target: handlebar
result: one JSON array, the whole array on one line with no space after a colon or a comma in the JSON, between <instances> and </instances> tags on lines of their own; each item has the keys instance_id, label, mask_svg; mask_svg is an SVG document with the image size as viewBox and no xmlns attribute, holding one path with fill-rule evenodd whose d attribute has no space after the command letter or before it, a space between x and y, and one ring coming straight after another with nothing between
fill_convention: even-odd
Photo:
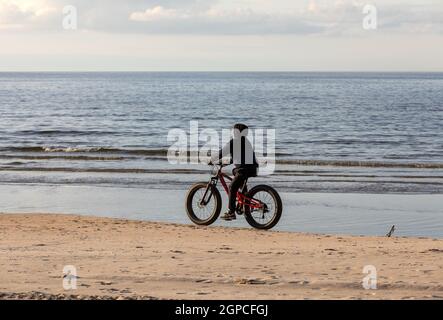
<instances>
[{"instance_id":1,"label":"handlebar","mask_svg":"<svg viewBox=\"0 0 443 320\"><path fill-rule=\"evenodd\" d=\"M222 168L228 166L229 166L229 164L217 163L208 163L209 166L213 166L214 167L218 166Z\"/></svg>"},{"instance_id":2,"label":"handlebar","mask_svg":"<svg viewBox=\"0 0 443 320\"><path fill-rule=\"evenodd\" d=\"M213 175L217 175L221 172L224 167L228 166L228 164L218 163L217 164L209 163L208 165L212 166L211 167L211 174Z\"/></svg>"}]
</instances>

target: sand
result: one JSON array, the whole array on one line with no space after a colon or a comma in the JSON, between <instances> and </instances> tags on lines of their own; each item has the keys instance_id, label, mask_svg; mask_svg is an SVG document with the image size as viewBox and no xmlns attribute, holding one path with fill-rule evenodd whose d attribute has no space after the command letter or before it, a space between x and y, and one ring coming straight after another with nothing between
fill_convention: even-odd
<instances>
[{"instance_id":1,"label":"sand","mask_svg":"<svg viewBox=\"0 0 443 320\"><path fill-rule=\"evenodd\" d=\"M0 299L192 299L443 299L443 240L418 238L336 236L263 231L218 227L203 227L102 218L47 214L0 214ZM377 273L377 290L365 290L361 282L365 276L362 269L367 265L375 265ZM77 271L76 290L66 290L63 286L63 270L66 265L74 265Z\"/></svg>"}]
</instances>

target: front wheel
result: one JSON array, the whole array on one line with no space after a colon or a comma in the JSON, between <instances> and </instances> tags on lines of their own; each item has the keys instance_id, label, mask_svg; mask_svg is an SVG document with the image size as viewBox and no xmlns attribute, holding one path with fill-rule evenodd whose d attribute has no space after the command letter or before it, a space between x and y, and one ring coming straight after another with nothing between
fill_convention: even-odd
<instances>
[{"instance_id":1,"label":"front wheel","mask_svg":"<svg viewBox=\"0 0 443 320\"><path fill-rule=\"evenodd\" d=\"M266 230L273 228L279 221L281 217L283 208L282 207L282 201L277 191L271 187L266 185L258 185L250 190L247 194L247 197L261 203L261 207L256 209L248 206L245 213L245 217L248 223L253 227L257 229L261 229Z\"/></svg>"},{"instance_id":2,"label":"front wheel","mask_svg":"<svg viewBox=\"0 0 443 320\"><path fill-rule=\"evenodd\" d=\"M186 206L187 214L191 221L198 225L202 225L206 226L210 225L216 221L219 216L221 211L221 207L222 203L220 193L216 187L210 184L206 183L197 183L191 187L186 197Z\"/></svg>"}]
</instances>

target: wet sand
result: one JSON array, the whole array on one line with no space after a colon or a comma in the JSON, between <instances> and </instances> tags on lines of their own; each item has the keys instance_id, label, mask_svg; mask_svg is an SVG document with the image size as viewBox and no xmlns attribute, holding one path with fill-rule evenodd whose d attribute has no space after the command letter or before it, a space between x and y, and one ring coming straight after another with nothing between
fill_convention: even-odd
<instances>
[{"instance_id":1,"label":"wet sand","mask_svg":"<svg viewBox=\"0 0 443 320\"><path fill-rule=\"evenodd\" d=\"M280 232L269 232L246 229L218 227L198 227L181 225L67 215L41 214L0 214L0 299L240 299L443 299L443 240L420 238L337 236ZM377 290L365 290L362 285L365 265L373 265L377 272ZM63 268L67 265L76 266L77 276L75 290L65 290L63 286Z\"/></svg>"}]
</instances>

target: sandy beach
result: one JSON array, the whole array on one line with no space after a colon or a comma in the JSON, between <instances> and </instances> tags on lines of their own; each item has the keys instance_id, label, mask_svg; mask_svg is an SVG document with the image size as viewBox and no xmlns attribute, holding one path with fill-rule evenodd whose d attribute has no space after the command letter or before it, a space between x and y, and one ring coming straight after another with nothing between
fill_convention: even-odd
<instances>
[{"instance_id":1,"label":"sandy beach","mask_svg":"<svg viewBox=\"0 0 443 320\"><path fill-rule=\"evenodd\" d=\"M248 229L216 227L204 228L182 225L66 215L32 214L0 214L0 299L63 299L67 298L86 299L318 299L443 299L443 240L418 238L335 236L278 232L264 232ZM362 287L363 267L372 264L377 270L377 290L366 290ZM78 278L76 290L64 290L63 285L63 268L67 265L75 266Z\"/></svg>"}]
</instances>

